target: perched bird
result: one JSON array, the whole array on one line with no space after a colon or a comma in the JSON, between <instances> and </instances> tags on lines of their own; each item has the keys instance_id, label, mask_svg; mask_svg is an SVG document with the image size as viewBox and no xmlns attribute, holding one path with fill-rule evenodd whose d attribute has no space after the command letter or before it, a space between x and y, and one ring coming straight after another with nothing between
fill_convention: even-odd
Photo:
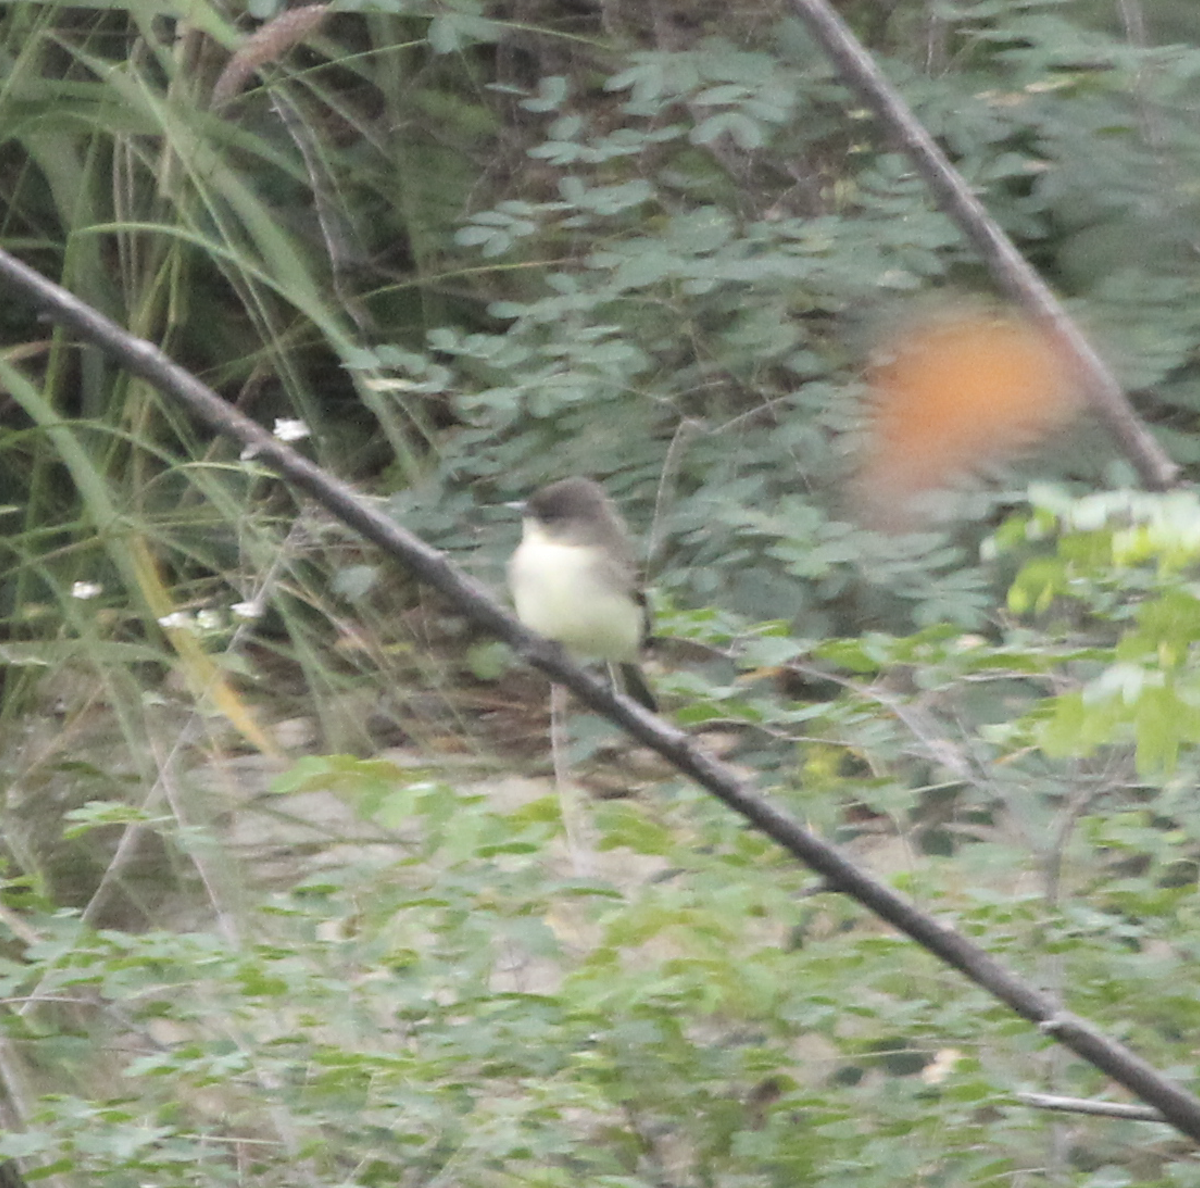
<instances>
[{"instance_id":1,"label":"perched bird","mask_svg":"<svg viewBox=\"0 0 1200 1188\"><path fill-rule=\"evenodd\" d=\"M561 645L577 660L602 660L618 666L625 693L650 710L658 707L637 662L649 632L649 615L627 531L619 514L598 483L579 477L554 482L538 491L523 504L523 539L509 562L508 576L517 614L524 625Z\"/></svg>"}]
</instances>

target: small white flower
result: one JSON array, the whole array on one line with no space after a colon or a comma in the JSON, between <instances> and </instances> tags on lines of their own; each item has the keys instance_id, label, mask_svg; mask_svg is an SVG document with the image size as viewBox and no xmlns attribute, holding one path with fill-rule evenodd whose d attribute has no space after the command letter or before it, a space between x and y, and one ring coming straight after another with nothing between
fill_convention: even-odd
<instances>
[{"instance_id":1,"label":"small white flower","mask_svg":"<svg viewBox=\"0 0 1200 1188\"><path fill-rule=\"evenodd\" d=\"M310 430L306 423L300 419L282 418L276 418L273 435L281 441L288 442L297 441L309 436Z\"/></svg>"},{"instance_id":2,"label":"small white flower","mask_svg":"<svg viewBox=\"0 0 1200 1188\"><path fill-rule=\"evenodd\" d=\"M209 632L220 630L224 626L222 615L218 610L205 609L198 612L196 618L197 627L202 631Z\"/></svg>"},{"instance_id":3,"label":"small white flower","mask_svg":"<svg viewBox=\"0 0 1200 1188\"><path fill-rule=\"evenodd\" d=\"M157 620L160 626L167 630L192 630L194 625L191 615L185 611L177 611L161 617Z\"/></svg>"},{"instance_id":4,"label":"small white flower","mask_svg":"<svg viewBox=\"0 0 1200 1188\"><path fill-rule=\"evenodd\" d=\"M103 591L103 587L100 583L84 581L77 581L73 583L71 592L73 597L80 600L88 600L98 597Z\"/></svg>"},{"instance_id":5,"label":"small white flower","mask_svg":"<svg viewBox=\"0 0 1200 1188\"><path fill-rule=\"evenodd\" d=\"M260 602L249 600L233 604L230 609L233 616L238 619L249 621L261 618L264 613L264 609Z\"/></svg>"}]
</instances>

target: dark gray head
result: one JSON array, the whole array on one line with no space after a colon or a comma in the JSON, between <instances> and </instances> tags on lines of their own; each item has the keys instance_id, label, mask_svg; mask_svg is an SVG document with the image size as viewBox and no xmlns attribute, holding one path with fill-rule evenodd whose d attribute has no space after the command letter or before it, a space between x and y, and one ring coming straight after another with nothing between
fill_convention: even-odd
<instances>
[{"instance_id":1,"label":"dark gray head","mask_svg":"<svg viewBox=\"0 0 1200 1188\"><path fill-rule=\"evenodd\" d=\"M580 544L605 544L623 549L627 547L625 527L618 513L600 485L589 479L574 477L558 481L540 489L528 499L524 507L524 515L538 524L549 537Z\"/></svg>"}]
</instances>

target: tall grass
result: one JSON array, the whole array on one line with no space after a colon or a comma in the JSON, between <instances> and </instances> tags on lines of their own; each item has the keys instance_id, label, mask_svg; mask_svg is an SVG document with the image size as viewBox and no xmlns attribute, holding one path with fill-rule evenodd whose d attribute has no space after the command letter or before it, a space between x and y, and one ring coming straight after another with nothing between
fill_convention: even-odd
<instances>
[{"instance_id":1,"label":"tall grass","mask_svg":"<svg viewBox=\"0 0 1200 1188\"><path fill-rule=\"evenodd\" d=\"M185 18L159 3L126 5L11 4L0 18L0 161L3 244L130 330L156 343L262 422L301 419L316 459L340 473L406 488L437 459L433 419L419 396L380 381L362 351L379 339L416 343L453 308L469 319L480 304L467 283L444 284L453 227L477 172L476 155L494 127L470 73L443 59L431 68L422 23L383 15L330 17L304 46L282 41L252 65L238 94L214 104L212 86L246 36L217 5L190 4ZM19 734L31 713L47 715L65 737L101 712L116 728L104 760L64 781L62 749L12 748L8 775L16 788L47 774L70 786L65 808L112 793L100 772L131 760L150 817L171 807L164 791L180 739L192 755L245 749L279 753L270 721L300 714L313 720L305 737L334 749L368 747L369 691L385 680L402 689L422 660L397 612L412 601L403 584L337 583L332 577L372 558L300 505L276 480L207 434L150 388L13 303L3 313L0 381L10 406L3 432L4 567L0 587L0 631L7 642L0 719ZM28 846L19 865L47 890L55 880ZM413 101L432 81L442 88L443 103Z\"/></svg>"}]
</instances>

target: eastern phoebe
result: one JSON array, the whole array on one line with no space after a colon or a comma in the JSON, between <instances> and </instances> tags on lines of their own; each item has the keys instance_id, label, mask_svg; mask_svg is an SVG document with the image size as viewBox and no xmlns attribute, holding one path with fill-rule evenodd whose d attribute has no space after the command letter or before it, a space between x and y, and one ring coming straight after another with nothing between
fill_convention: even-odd
<instances>
[{"instance_id":1,"label":"eastern phoebe","mask_svg":"<svg viewBox=\"0 0 1200 1188\"><path fill-rule=\"evenodd\" d=\"M585 478L568 478L539 489L523 506L523 537L509 563L508 575L517 615L524 625L563 646L574 659L594 659L618 664L625 693L654 712L658 706L636 661L649 633L649 614L626 528L619 514L599 485Z\"/></svg>"}]
</instances>

